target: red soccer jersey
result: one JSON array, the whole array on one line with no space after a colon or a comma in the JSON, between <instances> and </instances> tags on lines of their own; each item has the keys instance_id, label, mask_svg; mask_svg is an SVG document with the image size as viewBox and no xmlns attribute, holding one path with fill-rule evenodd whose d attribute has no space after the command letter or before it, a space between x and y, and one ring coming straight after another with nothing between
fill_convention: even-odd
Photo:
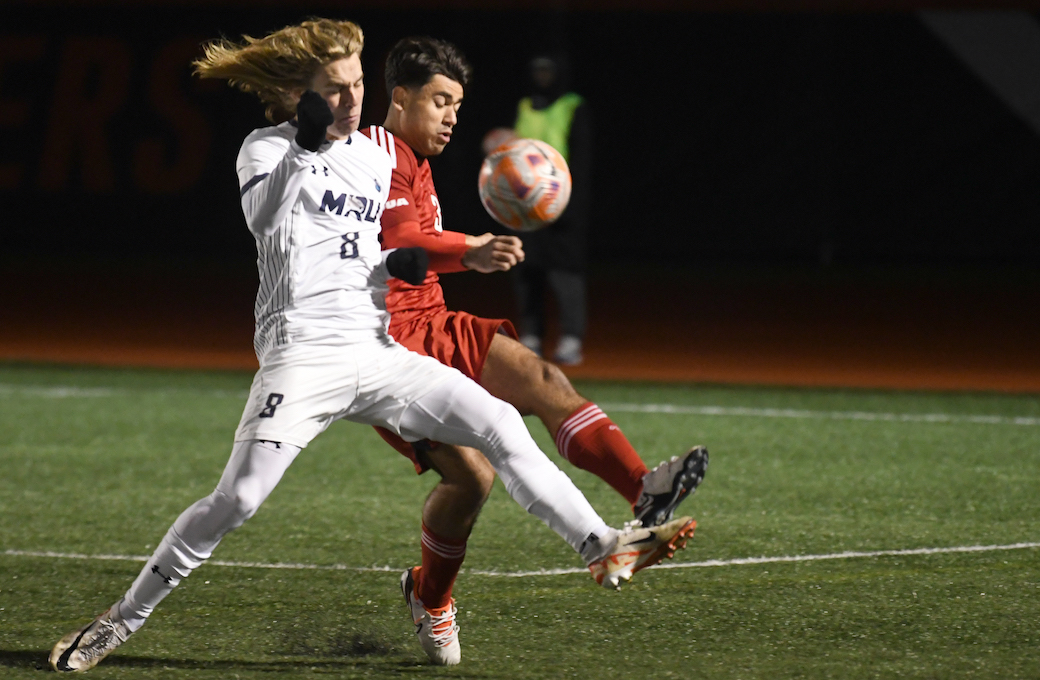
<instances>
[{"instance_id":1,"label":"red soccer jersey","mask_svg":"<svg viewBox=\"0 0 1040 680\"><path fill-rule=\"evenodd\" d=\"M389 196L381 218L381 237L383 249L419 246L426 250L430 258L430 270L422 284L414 286L395 278L390 279L386 303L393 325L404 324L425 313L446 308L437 272L443 273L466 270L460 261L467 249L465 233L443 231L441 211L428 160L419 161L410 147L381 126L371 126L360 131L389 153L393 168Z\"/></svg>"}]
</instances>

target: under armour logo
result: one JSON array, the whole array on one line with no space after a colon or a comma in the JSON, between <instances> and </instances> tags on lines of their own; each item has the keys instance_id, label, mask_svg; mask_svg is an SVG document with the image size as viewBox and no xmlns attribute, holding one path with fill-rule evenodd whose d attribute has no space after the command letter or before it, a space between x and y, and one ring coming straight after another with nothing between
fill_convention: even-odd
<instances>
[{"instance_id":1,"label":"under armour logo","mask_svg":"<svg viewBox=\"0 0 1040 680\"><path fill-rule=\"evenodd\" d=\"M585 551L586 547L599 541L599 537L594 533L590 533L586 539L584 540L579 549L579 553L583 553Z\"/></svg>"},{"instance_id":2,"label":"under armour logo","mask_svg":"<svg viewBox=\"0 0 1040 680\"><path fill-rule=\"evenodd\" d=\"M170 584L172 580L171 578L161 573L159 569L158 565L154 565L151 570L151 573L156 574L161 577L166 584Z\"/></svg>"}]
</instances>

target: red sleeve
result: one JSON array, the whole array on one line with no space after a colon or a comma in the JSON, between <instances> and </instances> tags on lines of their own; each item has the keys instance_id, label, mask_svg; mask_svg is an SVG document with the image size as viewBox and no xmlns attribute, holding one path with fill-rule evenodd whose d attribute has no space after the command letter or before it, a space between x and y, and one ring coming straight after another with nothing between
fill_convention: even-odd
<instances>
[{"instance_id":1,"label":"red sleeve","mask_svg":"<svg viewBox=\"0 0 1040 680\"><path fill-rule=\"evenodd\" d=\"M384 211L383 226L383 249L418 246L424 248L430 257L429 270L438 273L448 273L462 271L468 269L460 263L462 257L468 249L466 245L465 234L456 232L437 232L431 233L421 228L420 223L416 221L405 221L388 228Z\"/></svg>"},{"instance_id":2,"label":"red sleeve","mask_svg":"<svg viewBox=\"0 0 1040 680\"><path fill-rule=\"evenodd\" d=\"M382 249L419 246L426 250L430 259L429 271L440 273L464 271L461 259L467 250L465 233L437 231L433 214L421 215L412 188L411 167L393 169L388 201L381 217Z\"/></svg>"}]
</instances>

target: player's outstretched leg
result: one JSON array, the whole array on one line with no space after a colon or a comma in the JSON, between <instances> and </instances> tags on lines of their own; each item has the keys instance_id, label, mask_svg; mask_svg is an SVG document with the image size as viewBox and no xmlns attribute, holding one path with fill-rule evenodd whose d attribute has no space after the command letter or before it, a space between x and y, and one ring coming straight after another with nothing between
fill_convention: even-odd
<instances>
[{"instance_id":1,"label":"player's outstretched leg","mask_svg":"<svg viewBox=\"0 0 1040 680\"><path fill-rule=\"evenodd\" d=\"M664 559L673 557L675 551L684 548L688 539L692 537L697 523L691 517L682 517L654 527L642 527L636 519L630 522L620 534L612 550L604 557L589 564L589 569L597 583L609 588L619 589L621 581L629 581L636 572L658 563Z\"/></svg>"},{"instance_id":2,"label":"player's outstretched leg","mask_svg":"<svg viewBox=\"0 0 1040 680\"><path fill-rule=\"evenodd\" d=\"M650 471L617 425L596 405L580 395L559 368L542 360L511 338L501 334L494 336L481 376L481 384L495 396L512 404L523 414L536 414L544 423L562 456L572 464L603 479L632 505L635 517L646 523L659 524L671 519L676 507L691 494L702 479L707 460L706 450L702 465L690 463L701 472L691 475L688 471L682 472L672 463L677 459L689 464L691 455L704 448L696 447L681 458L677 457ZM679 493L671 493L674 486Z\"/></svg>"},{"instance_id":3,"label":"player's outstretched leg","mask_svg":"<svg viewBox=\"0 0 1040 680\"><path fill-rule=\"evenodd\" d=\"M411 567L401 575L401 589L412 618L420 644L432 662L438 665L458 665L461 660L461 648L458 636L459 627L456 622L457 610L454 599L450 598L445 606L429 608L416 595L417 585L421 572L421 567Z\"/></svg>"},{"instance_id":4,"label":"player's outstretched leg","mask_svg":"<svg viewBox=\"0 0 1040 680\"><path fill-rule=\"evenodd\" d=\"M50 655L51 668L64 672L89 670L142 626L155 608L178 584L209 557L225 535L251 517L274 488L301 449L295 446L263 441L236 442L217 488L211 494L193 504L178 517L122 599L89 624L66 635L57 643Z\"/></svg>"},{"instance_id":5,"label":"player's outstretched leg","mask_svg":"<svg viewBox=\"0 0 1040 680\"><path fill-rule=\"evenodd\" d=\"M404 433L481 449L495 468L511 497L564 538L585 560L597 582L615 587L638 571L673 555L675 550L681 549L692 534L695 523L689 516L647 530L634 521L622 533L607 526L572 482L537 448L516 408L494 398L473 382L460 377L447 380L413 403L404 413L400 421Z\"/></svg>"},{"instance_id":6,"label":"player's outstretched leg","mask_svg":"<svg viewBox=\"0 0 1040 680\"><path fill-rule=\"evenodd\" d=\"M643 477L643 489L634 507L635 518L645 527L660 525L672 519L675 510L682 501L694 492L704 478L708 465L708 450L702 446L695 446L682 457L673 456L670 461L662 462Z\"/></svg>"}]
</instances>

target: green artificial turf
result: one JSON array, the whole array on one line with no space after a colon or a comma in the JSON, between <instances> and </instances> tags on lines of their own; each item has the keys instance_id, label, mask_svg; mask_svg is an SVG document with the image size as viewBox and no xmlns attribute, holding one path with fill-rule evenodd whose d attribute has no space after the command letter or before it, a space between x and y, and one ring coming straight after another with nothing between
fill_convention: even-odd
<instances>
[{"instance_id":1,"label":"green artificial turf","mask_svg":"<svg viewBox=\"0 0 1040 680\"><path fill-rule=\"evenodd\" d=\"M673 561L694 566L644 571L618 593L596 587L565 542L514 504L498 483L469 542L466 566L456 585L464 663L452 670L428 666L415 638L396 584L401 570L419 560L419 509L435 478L419 476L368 427L338 422L306 448L259 513L222 543L212 562L200 568L165 600L146 627L90 673L97 678L455 677L464 678L1040 678L1040 548L1007 548L1015 543L1040 542L1040 399L1028 396L585 383L579 389L609 412L650 466L699 442L713 454L705 484L682 508L698 520L697 536ZM123 593L142 565L130 558L147 555L180 511L212 489L226 460L251 376L247 374L112 370L0 365L0 678L30 678L45 670L47 651L60 636L100 612ZM539 422L527 421L537 441L575 481L608 522L618 526L631 516L625 502L601 481L561 460ZM839 553L998 546L997 550L837 557ZM815 556L829 559L740 563L741 559ZM516 575L545 569L575 570L557 575Z\"/></svg>"}]
</instances>

